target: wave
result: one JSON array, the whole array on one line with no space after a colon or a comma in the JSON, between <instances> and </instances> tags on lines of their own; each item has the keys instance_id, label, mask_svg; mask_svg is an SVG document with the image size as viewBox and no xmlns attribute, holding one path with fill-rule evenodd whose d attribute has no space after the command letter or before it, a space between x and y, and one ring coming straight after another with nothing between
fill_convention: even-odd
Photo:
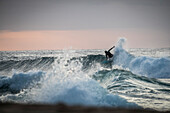
<instances>
[{"instance_id":1,"label":"wave","mask_svg":"<svg viewBox=\"0 0 170 113\"><path fill-rule=\"evenodd\" d=\"M1 85L0 83L1 88L8 89L8 91L21 91L16 94L11 94L7 93L0 97L0 101L5 102L29 103L41 103L54 104L62 102L63 103L70 105L76 105L97 106L103 106L131 108L141 108L136 104L128 101L117 95L110 94L105 88L101 87L101 86L98 82L91 78L89 76L86 72L82 71L82 67L81 62L76 62L76 59L69 63L71 64L69 65L64 65L66 64L62 62L61 61L59 66L57 61L57 65L53 65L53 71L47 72L46 73L40 72L34 72L24 73L14 74L11 78L9 77L1 77ZM62 59L59 60L62 61Z\"/></svg>"},{"instance_id":2,"label":"wave","mask_svg":"<svg viewBox=\"0 0 170 113\"><path fill-rule=\"evenodd\" d=\"M69 105L77 105L96 106L108 106L121 107L130 108L128 107L135 108L140 108L139 106L134 103L127 102L126 100L122 98L117 95L109 94L107 90L100 86L100 84L96 81L92 79L82 71L81 70L80 72L81 68L76 68L75 70L75 65L73 62L70 66L66 67L67 68L65 70L60 70L61 65L57 65L56 73L48 73L50 74L46 76L48 77L41 82L43 82L41 88L42 89L37 88L33 89L30 94L31 98L33 98L33 100L37 102L54 104L56 103L63 102ZM66 70L71 68L72 69L72 73L68 73ZM57 70L61 71L59 73ZM36 95L33 94L36 92ZM57 76L54 75L58 74L57 75Z\"/></svg>"},{"instance_id":3,"label":"wave","mask_svg":"<svg viewBox=\"0 0 170 113\"><path fill-rule=\"evenodd\" d=\"M117 95L114 95L110 94L95 81L93 80L90 80L86 81L80 81L75 83L70 87L69 85L71 84L64 83L59 86L57 84L55 90L53 89L55 88L50 86L48 90L46 86L44 89L44 86L42 89L43 93L38 93L39 96L34 96L34 99L39 102L43 103L47 103L54 104L60 102L65 103L69 105L77 105L96 106L108 106L121 107L130 108L128 107L136 108L138 107L136 104L127 102L126 100L122 98ZM61 85L64 85L64 89L63 89Z\"/></svg>"},{"instance_id":4,"label":"wave","mask_svg":"<svg viewBox=\"0 0 170 113\"><path fill-rule=\"evenodd\" d=\"M165 107L170 100L169 95L170 87L170 83L163 80L156 79L143 76L136 75L129 71L117 69L113 69L115 70L102 70L97 72L93 75L93 79L94 79L97 81L105 88L110 92L113 94L116 94L128 100L126 101L133 102L145 108L153 108L160 111L165 111L169 110L169 106ZM157 102L161 104L159 106L157 103Z\"/></svg>"},{"instance_id":5,"label":"wave","mask_svg":"<svg viewBox=\"0 0 170 113\"><path fill-rule=\"evenodd\" d=\"M132 55L129 53L124 49L123 48L123 44L127 41L123 38L118 41L118 42L114 52L114 65L117 65L123 67L124 69L128 69L132 72L136 74L137 74L150 77L157 78L170 78L170 59L167 57L156 58L145 56L136 56Z\"/></svg>"},{"instance_id":6,"label":"wave","mask_svg":"<svg viewBox=\"0 0 170 113\"><path fill-rule=\"evenodd\" d=\"M8 72L13 70L13 69L17 70L21 70L25 72L33 69L43 69L41 70L45 69L49 69L51 65L55 60L55 57L40 57L42 58L29 59L25 60L19 59L21 60L13 60L1 61L0 64L0 71L8 71Z\"/></svg>"},{"instance_id":7,"label":"wave","mask_svg":"<svg viewBox=\"0 0 170 113\"><path fill-rule=\"evenodd\" d=\"M119 69L115 69L111 70L102 70L97 72L92 76L95 80L105 84L109 90L110 89L113 87L117 87L121 88L125 87L126 88L134 87L132 88L137 88L137 85L131 85L137 81L140 81L140 83L145 84L149 84L156 85L163 87L170 87L170 83L161 82L160 80L154 78L150 78L143 76L136 75L134 74L130 71ZM118 82L122 84L117 86L114 86L116 85L110 87L110 86L107 85L109 84L113 84L111 83L117 84ZM125 86L121 83L125 83L126 84ZM129 80L131 81L128 81Z\"/></svg>"},{"instance_id":8,"label":"wave","mask_svg":"<svg viewBox=\"0 0 170 113\"><path fill-rule=\"evenodd\" d=\"M27 73L18 73L17 75L17 73L12 76L13 77L4 76L0 76L0 94L7 93L5 92L15 93L19 93L21 90L30 88L34 86L35 86L35 83L37 86L37 82L40 81L40 80L44 73L42 72L31 72Z\"/></svg>"},{"instance_id":9,"label":"wave","mask_svg":"<svg viewBox=\"0 0 170 113\"><path fill-rule=\"evenodd\" d=\"M30 59L32 58L24 60L23 61L20 57L20 60L13 60L1 61L0 64L0 72L2 71L6 71L8 73L10 71L15 70L23 72L26 72L34 70L40 70L47 71L52 68L52 65L56 62L57 62L59 66L61 62L62 64L62 61L63 57L40 57L42 58L38 58ZM97 63L98 63L104 66L102 63L105 59L105 56L103 55L97 54L99 55L89 55L77 57L71 57L68 59L64 60L65 63L66 61L66 65L71 65L69 64L73 61L76 61L81 62L83 66L82 69L83 70L87 70L91 68Z\"/></svg>"},{"instance_id":10,"label":"wave","mask_svg":"<svg viewBox=\"0 0 170 113\"><path fill-rule=\"evenodd\" d=\"M61 102L70 105L75 105L98 106L108 106L130 108L141 108L137 104L130 102L123 98L117 95L122 95L129 96L134 98L136 97L146 99L150 98L154 98L159 100L163 100L170 101L163 97L153 97L153 94L159 95L158 91L167 94L169 90L170 84L161 81L153 78L149 78L144 76L139 76L132 73L132 72L120 69L115 69L111 70L105 69L98 71L93 74L92 78L84 72L79 68L75 68L73 63L69 66L65 66L65 69L59 67L64 65L56 65L54 71L50 72L35 72L21 73L15 74L11 77L1 76L0 79L0 90L1 94L0 101L4 102L35 103L40 103L55 104ZM69 73L67 70L68 68L70 71L70 67L73 71ZM145 95L142 94L145 93Z\"/></svg>"}]
</instances>

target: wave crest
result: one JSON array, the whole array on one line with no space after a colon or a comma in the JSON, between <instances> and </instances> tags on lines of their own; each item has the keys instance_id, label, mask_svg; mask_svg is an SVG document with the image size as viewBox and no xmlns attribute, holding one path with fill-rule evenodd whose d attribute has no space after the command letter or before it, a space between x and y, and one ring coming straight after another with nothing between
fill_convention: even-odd
<instances>
[{"instance_id":1,"label":"wave crest","mask_svg":"<svg viewBox=\"0 0 170 113\"><path fill-rule=\"evenodd\" d=\"M118 41L118 45L115 49L114 56L114 65L122 66L125 70L127 68L134 73L137 74L150 77L157 78L170 78L170 68L169 70L170 64L170 59L165 57L157 58L150 57L146 56L136 56L132 55L126 51L126 50L122 48L124 43L125 43L125 39L121 39Z\"/></svg>"}]
</instances>

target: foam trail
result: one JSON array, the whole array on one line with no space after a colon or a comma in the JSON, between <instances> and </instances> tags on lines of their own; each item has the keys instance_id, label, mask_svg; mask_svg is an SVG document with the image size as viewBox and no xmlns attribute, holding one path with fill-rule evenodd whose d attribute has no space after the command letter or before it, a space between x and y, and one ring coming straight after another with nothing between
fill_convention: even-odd
<instances>
[{"instance_id":1,"label":"foam trail","mask_svg":"<svg viewBox=\"0 0 170 113\"><path fill-rule=\"evenodd\" d=\"M136 74L145 75L149 77L160 78L170 78L170 59L165 57L158 58L154 58L145 56L142 56L136 57L130 54L124 49L123 48L123 44L125 43L126 39L122 38L118 41L117 45L115 49L114 56L114 64L120 66L124 67L122 68L127 68L131 70L132 72Z\"/></svg>"}]
</instances>

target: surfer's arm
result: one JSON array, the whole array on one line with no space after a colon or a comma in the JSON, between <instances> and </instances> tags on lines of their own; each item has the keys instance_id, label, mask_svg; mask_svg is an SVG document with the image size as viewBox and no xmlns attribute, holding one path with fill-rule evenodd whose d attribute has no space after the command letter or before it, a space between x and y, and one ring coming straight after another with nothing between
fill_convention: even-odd
<instances>
[{"instance_id":1,"label":"surfer's arm","mask_svg":"<svg viewBox=\"0 0 170 113\"><path fill-rule=\"evenodd\" d=\"M108 52L112 50L115 46L114 46L108 50Z\"/></svg>"}]
</instances>

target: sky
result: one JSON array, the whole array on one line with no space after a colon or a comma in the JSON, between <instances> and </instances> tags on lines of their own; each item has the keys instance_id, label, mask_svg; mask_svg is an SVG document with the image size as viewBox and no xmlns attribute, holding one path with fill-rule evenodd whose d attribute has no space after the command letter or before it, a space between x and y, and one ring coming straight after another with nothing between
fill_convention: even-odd
<instances>
[{"instance_id":1,"label":"sky","mask_svg":"<svg viewBox=\"0 0 170 113\"><path fill-rule=\"evenodd\" d=\"M23 50L51 50L72 48L75 49L106 49L116 44L117 40L121 37L125 37L128 41L127 46L130 48L159 48L170 47L170 0L0 0L0 51Z\"/></svg>"}]
</instances>

